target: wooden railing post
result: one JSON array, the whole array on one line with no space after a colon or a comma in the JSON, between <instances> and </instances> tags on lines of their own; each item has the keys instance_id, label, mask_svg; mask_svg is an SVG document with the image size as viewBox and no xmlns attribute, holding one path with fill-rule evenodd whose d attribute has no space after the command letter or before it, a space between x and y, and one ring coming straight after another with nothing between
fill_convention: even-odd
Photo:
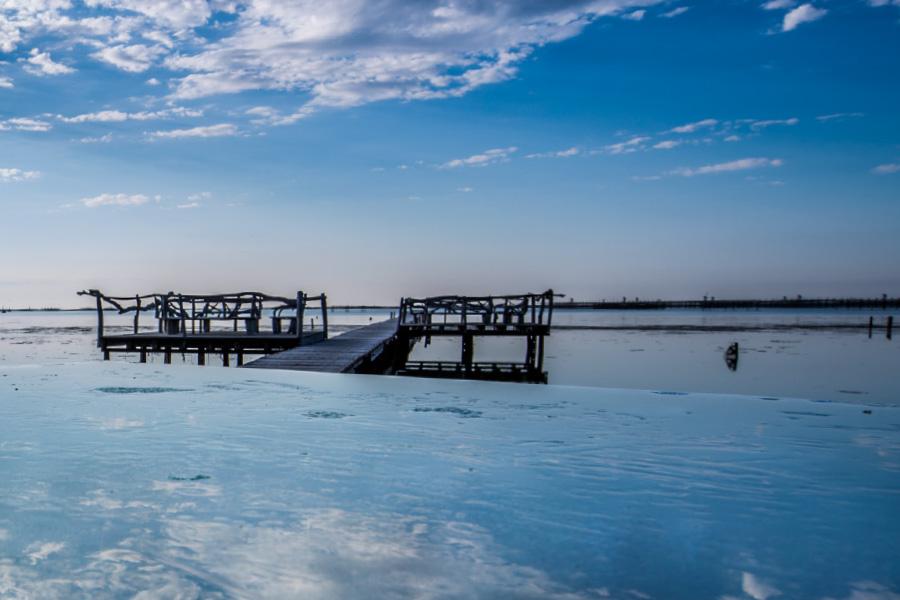
<instances>
[{"instance_id":1,"label":"wooden railing post","mask_svg":"<svg viewBox=\"0 0 900 600\"><path fill-rule=\"evenodd\" d=\"M139 318L141 311L141 299L139 295L136 295L135 298L136 304L136 308L134 320L133 325L133 333L137 334L139 330Z\"/></svg>"},{"instance_id":2,"label":"wooden railing post","mask_svg":"<svg viewBox=\"0 0 900 600\"><path fill-rule=\"evenodd\" d=\"M305 296L302 291L298 291L296 295L296 333L298 340L298 345L302 345L303 331L303 321L305 305Z\"/></svg>"},{"instance_id":3,"label":"wooden railing post","mask_svg":"<svg viewBox=\"0 0 900 600\"><path fill-rule=\"evenodd\" d=\"M323 319L323 324L324 338L328 340L328 326L327 303L327 298L324 292L321 296L321 304Z\"/></svg>"},{"instance_id":4,"label":"wooden railing post","mask_svg":"<svg viewBox=\"0 0 900 600\"><path fill-rule=\"evenodd\" d=\"M98 315L98 333L97 344L99 348L103 347L104 316L103 313L102 300L100 294L98 290L96 298L96 304Z\"/></svg>"}]
</instances>

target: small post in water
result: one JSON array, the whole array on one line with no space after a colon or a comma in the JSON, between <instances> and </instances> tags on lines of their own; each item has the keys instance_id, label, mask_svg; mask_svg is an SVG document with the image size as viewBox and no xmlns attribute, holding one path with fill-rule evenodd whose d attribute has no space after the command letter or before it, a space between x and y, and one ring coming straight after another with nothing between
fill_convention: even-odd
<instances>
[{"instance_id":1,"label":"small post in water","mask_svg":"<svg viewBox=\"0 0 900 600\"><path fill-rule=\"evenodd\" d=\"M892 338L893 316L888 316L887 319L886 332L886 336L888 340L891 340Z\"/></svg>"}]
</instances>

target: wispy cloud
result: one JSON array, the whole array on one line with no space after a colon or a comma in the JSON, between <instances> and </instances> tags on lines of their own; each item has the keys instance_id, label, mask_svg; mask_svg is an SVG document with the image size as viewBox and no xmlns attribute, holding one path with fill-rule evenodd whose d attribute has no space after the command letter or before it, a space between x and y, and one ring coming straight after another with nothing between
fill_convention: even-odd
<instances>
[{"instance_id":1,"label":"wispy cloud","mask_svg":"<svg viewBox=\"0 0 900 600\"><path fill-rule=\"evenodd\" d=\"M89 136L80 138L79 141L86 144L99 143L107 143L111 142L113 138L112 134L108 133L107 134L100 136L93 137Z\"/></svg>"},{"instance_id":2,"label":"wispy cloud","mask_svg":"<svg viewBox=\"0 0 900 600\"><path fill-rule=\"evenodd\" d=\"M663 18L673 18L681 15L689 11L690 8L686 6L680 6L682 7L677 7L669 11L660 14L659 16Z\"/></svg>"},{"instance_id":3,"label":"wispy cloud","mask_svg":"<svg viewBox=\"0 0 900 600\"><path fill-rule=\"evenodd\" d=\"M679 140L663 140L653 145L653 149L660 149L664 150L673 149L682 144L683 142Z\"/></svg>"},{"instance_id":4,"label":"wispy cloud","mask_svg":"<svg viewBox=\"0 0 900 600\"><path fill-rule=\"evenodd\" d=\"M647 136L635 136L623 142L608 145L603 148L608 154L625 154L635 152L643 148L644 144L650 140L651 138Z\"/></svg>"},{"instance_id":5,"label":"wispy cloud","mask_svg":"<svg viewBox=\"0 0 900 600\"><path fill-rule=\"evenodd\" d=\"M714 127L719 124L719 120L709 118L675 127L668 131L668 133L677 133L682 134L693 133L699 130Z\"/></svg>"},{"instance_id":6,"label":"wispy cloud","mask_svg":"<svg viewBox=\"0 0 900 600\"><path fill-rule=\"evenodd\" d=\"M6 76L0 76L0 89L10 89L14 88L14 83L12 79Z\"/></svg>"},{"instance_id":7,"label":"wispy cloud","mask_svg":"<svg viewBox=\"0 0 900 600\"><path fill-rule=\"evenodd\" d=\"M169 139L186 138L204 138L233 136L239 133L238 128L232 124L224 123L221 124L183 129L178 129L163 131L156 131L149 134L154 138L165 138Z\"/></svg>"},{"instance_id":8,"label":"wispy cloud","mask_svg":"<svg viewBox=\"0 0 900 600\"><path fill-rule=\"evenodd\" d=\"M827 13L827 9L823 9L817 8L811 4L807 3L799 6L788 12L783 18L782 31L787 32L791 31L803 23L812 22L824 17Z\"/></svg>"},{"instance_id":9,"label":"wispy cloud","mask_svg":"<svg viewBox=\"0 0 900 600\"><path fill-rule=\"evenodd\" d=\"M547 158L565 158L577 156L582 152L578 147L570 147L570 148L553 152L535 153L529 154L524 157L530 159Z\"/></svg>"},{"instance_id":10,"label":"wispy cloud","mask_svg":"<svg viewBox=\"0 0 900 600\"><path fill-rule=\"evenodd\" d=\"M41 175L39 171L27 171L16 168L0 168L0 183L4 183L17 182L36 179Z\"/></svg>"},{"instance_id":11,"label":"wispy cloud","mask_svg":"<svg viewBox=\"0 0 900 600\"><path fill-rule=\"evenodd\" d=\"M749 123L751 129L758 130L774 126L793 126L799 124L799 119L795 117L785 119L752 120Z\"/></svg>"},{"instance_id":12,"label":"wispy cloud","mask_svg":"<svg viewBox=\"0 0 900 600\"><path fill-rule=\"evenodd\" d=\"M5 121L0 121L0 130L9 129L13 129L21 131L38 132L46 132L52 130L52 124L43 120L31 118L12 118Z\"/></svg>"},{"instance_id":13,"label":"wispy cloud","mask_svg":"<svg viewBox=\"0 0 900 600\"><path fill-rule=\"evenodd\" d=\"M900 163L889 163L880 165L872 169L873 174L882 175L892 174L900 172Z\"/></svg>"},{"instance_id":14,"label":"wispy cloud","mask_svg":"<svg viewBox=\"0 0 900 600\"><path fill-rule=\"evenodd\" d=\"M836 113L824 115L817 116L816 119L821 122L826 122L839 120L843 120L855 118L861 118L865 116L865 114L861 112L846 112L842 113Z\"/></svg>"},{"instance_id":15,"label":"wispy cloud","mask_svg":"<svg viewBox=\"0 0 900 600\"><path fill-rule=\"evenodd\" d=\"M627 20L638 21L642 20L646 14L646 10L640 9L642 10L637 10L623 14L622 18Z\"/></svg>"},{"instance_id":16,"label":"wispy cloud","mask_svg":"<svg viewBox=\"0 0 900 600\"><path fill-rule=\"evenodd\" d=\"M760 158L746 158L733 161L707 165L694 168L683 167L670 171L669 174L678 176L691 177L699 175L703 175L723 173L770 167L780 167L783 163L782 159Z\"/></svg>"},{"instance_id":17,"label":"wispy cloud","mask_svg":"<svg viewBox=\"0 0 900 600\"><path fill-rule=\"evenodd\" d=\"M766 10L781 10L790 8L794 6L795 4L794 0L769 0L762 5L762 8Z\"/></svg>"},{"instance_id":18,"label":"wispy cloud","mask_svg":"<svg viewBox=\"0 0 900 600\"><path fill-rule=\"evenodd\" d=\"M463 167L482 167L494 164L508 161L510 156L519 149L512 145L512 147L491 149L465 158L455 159L448 161L440 167L448 169Z\"/></svg>"},{"instance_id":19,"label":"wispy cloud","mask_svg":"<svg viewBox=\"0 0 900 600\"><path fill-rule=\"evenodd\" d=\"M180 107L174 107L157 111L128 112L117 110L106 110L81 114L70 117L60 115L56 117L61 121L68 123L103 122L145 121L178 118L200 117L204 114L203 110Z\"/></svg>"},{"instance_id":20,"label":"wispy cloud","mask_svg":"<svg viewBox=\"0 0 900 600\"><path fill-rule=\"evenodd\" d=\"M106 193L92 197L82 198L80 201L85 207L94 208L105 206L118 206L122 207L143 205L149 202L151 198L143 194ZM156 199L158 202L159 198L157 195Z\"/></svg>"}]
</instances>

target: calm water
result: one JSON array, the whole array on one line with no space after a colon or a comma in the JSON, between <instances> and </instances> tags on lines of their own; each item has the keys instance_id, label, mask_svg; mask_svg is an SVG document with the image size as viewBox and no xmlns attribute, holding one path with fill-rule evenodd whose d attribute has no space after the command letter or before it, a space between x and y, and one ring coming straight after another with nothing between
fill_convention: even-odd
<instances>
[{"instance_id":1,"label":"calm water","mask_svg":"<svg viewBox=\"0 0 900 600\"><path fill-rule=\"evenodd\" d=\"M557 330L547 340L546 363L553 384L678 391L695 391L792 397L882 405L900 405L900 336L890 341L877 328L871 340L864 330L829 329L817 330L781 330L794 325L865 324L872 314L881 325L888 312L849 310L694 311L686 310L640 311L559 311L554 316L554 323L565 326L672 327L668 330ZM0 313L0 364L65 364L73 361L101 359L94 344L94 312L52 313ZM516 340L479 340L476 346L476 360L522 360L525 345ZM331 329L335 333L389 317L388 310L329 312ZM459 342L435 338L428 348L418 344L413 359L455 359L459 356ZM685 331L685 327L722 327L771 327L771 329L733 332ZM725 348L738 341L740 349L737 371L730 371L724 359ZM112 317L111 325L127 331L131 320ZM115 360L130 360L120 355Z\"/></svg>"},{"instance_id":2,"label":"calm water","mask_svg":"<svg viewBox=\"0 0 900 600\"><path fill-rule=\"evenodd\" d=\"M898 600L900 586L900 409L797 400L359 376L111 363L46 367L0 364L0 598L384 598L735 599Z\"/></svg>"}]
</instances>

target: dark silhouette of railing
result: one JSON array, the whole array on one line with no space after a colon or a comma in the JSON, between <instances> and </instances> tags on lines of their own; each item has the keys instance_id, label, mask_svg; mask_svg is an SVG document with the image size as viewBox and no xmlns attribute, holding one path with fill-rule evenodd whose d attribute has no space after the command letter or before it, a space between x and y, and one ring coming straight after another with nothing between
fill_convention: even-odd
<instances>
[{"instance_id":1,"label":"dark silhouette of railing","mask_svg":"<svg viewBox=\"0 0 900 600\"><path fill-rule=\"evenodd\" d=\"M228 351L237 351L239 364L243 362L243 353L266 353L302 344L311 333L304 330L304 315L312 305L321 310L322 328L317 337L327 338L328 320L326 295L311 296L298 292L293 298L254 292L200 295L171 292L129 296L111 296L94 289L77 293L95 298L98 322L97 343L108 360L110 351L124 352L139 351L144 363L147 352L158 351L166 353L166 362L170 361L172 351L198 351L198 362L204 364L206 351L221 351L226 365ZM134 314L131 335L108 335L105 331L104 312L114 310L119 314ZM150 311L156 320L156 333L141 332L140 315ZM271 319L271 330L262 331L259 324L268 315ZM232 328L213 328L214 323L230 323Z\"/></svg>"}]
</instances>

